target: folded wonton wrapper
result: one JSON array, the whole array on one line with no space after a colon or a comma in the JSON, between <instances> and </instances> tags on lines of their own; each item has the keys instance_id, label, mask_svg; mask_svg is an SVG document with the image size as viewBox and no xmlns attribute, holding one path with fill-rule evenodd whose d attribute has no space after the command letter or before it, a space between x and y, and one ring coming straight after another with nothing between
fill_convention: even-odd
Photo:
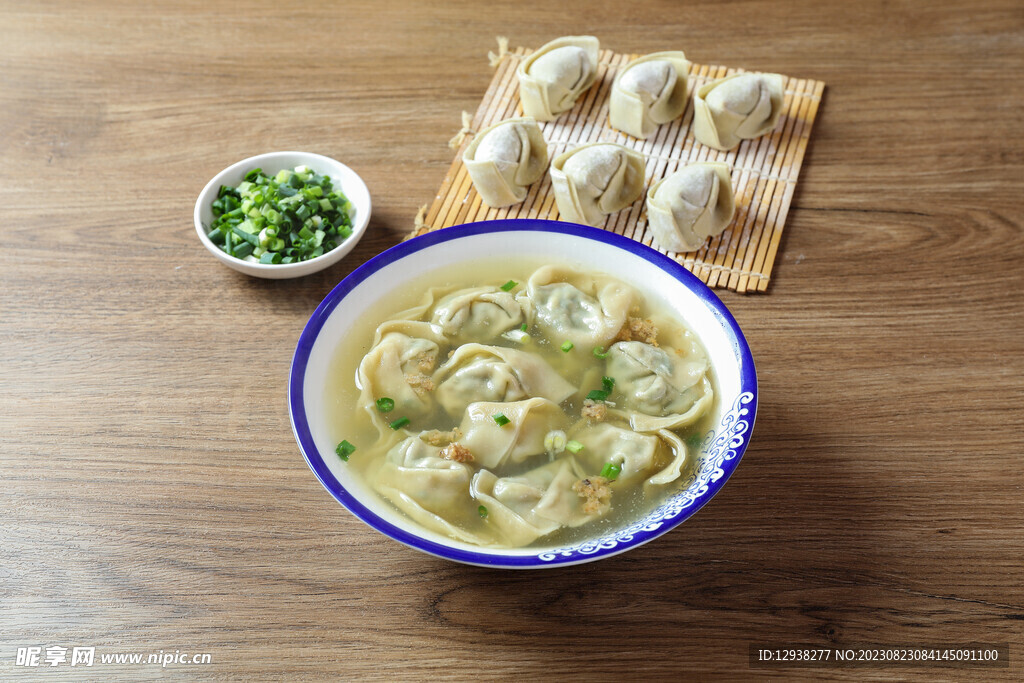
<instances>
[{"instance_id":1,"label":"folded wonton wrapper","mask_svg":"<svg viewBox=\"0 0 1024 683\"><path fill-rule=\"evenodd\" d=\"M517 69L517 75L520 85L520 98L525 115L541 121L551 121L563 112L572 108L580 95L596 81L599 45L598 39L592 36L568 36L556 39L539 48L520 63Z\"/></svg>"},{"instance_id":2,"label":"folded wonton wrapper","mask_svg":"<svg viewBox=\"0 0 1024 683\"><path fill-rule=\"evenodd\" d=\"M577 527L603 515L607 510L591 513L584 512L583 500L573 489L573 484L587 476L572 456L567 456L540 466L517 476L498 477L486 469L478 471L471 482L471 495L487 507L489 520L505 539L509 546L518 547L526 545L563 527Z\"/></svg>"},{"instance_id":3,"label":"folded wonton wrapper","mask_svg":"<svg viewBox=\"0 0 1024 683\"><path fill-rule=\"evenodd\" d=\"M548 165L547 146L536 120L527 116L502 121L482 131L475 136L463 155L463 160L475 188L486 205L496 208L517 204L525 199L528 186L540 179Z\"/></svg>"},{"instance_id":4,"label":"folded wonton wrapper","mask_svg":"<svg viewBox=\"0 0 1024 683\"><path fill-rule=\"evenodd\" d=\"M373 346L360 362L357 371L357 385L361 392L358 404L369 414L372 421L381 433L386 433L388 422L375 407L375 400L385 397L393 399L398 413L414 419L430 414L434 409L434 396L415 383L417 378L425 378L435 371L442 349L447 348L447 342L439 326L420 321L392 320L380 325L376 331Z\"/></svg>"},{"instance_id":5,"label":"folded wonton wrapper","mask_svg":"<svg viewBox=\"0 0 1024 683\"><path fill-rule=\"evenodd\" d=\"M582 145L559 155L552 161L550 175L561 220L585 224L597 227L605 221L607 215L618 212L635 202L642 193L644 184L645 160L642 154L622 145L601 142Z\"/></svg>"},{"instance_id":6,"label":"folded wonton wrapper","mask_svg":"<svg viewBox=\"0 0 1024 683\"><path fill-rule=\"evenodd\" d=\"M735 210L735 201L728 164L714 162L691 164L652 185L646 195L648 223L656 243L665 249L677 252L693 251L699 248L707 238L721 233L731 223Z\"/></svg>"},{"instance_id":7,"label":"folded wonton wrapper","mask_svg":"<svg viewBox=\"0 0 1024 683\"><path fill-rule=\"evenodd\" d=\"M410 435L390 449L374 478L374 486L377 491L416 522L434 531L462 541L485 546L488 540L466 530L476 512L469 490L473 475L473 468L466 464L446 459L440 456L441 448L427 444L418 435Z\"/></svg>"},{"instance_id":8,"label":"folded wonton wrapper","mask_svg":"<svg viewBox=\"0 0 1024 683\"><path fill-rule=\"evenodd\" d=\"M432 379L436 387L435 398L452 418L460 418L470 403L519 401L526 398L541 397L558 404L574 393L577 389L557 373L540 355L507 347L467 343L457 348L450 358L438 368Z\"/></svg>"},{"instance_id":9,"label":"folded wonton wrapper","mask_svg":"<svg viewBox=\"0 0 1024 683\"><path fill-rule=\"evenodd\" d=\"M556 346L567 340L581 349L592 349L597 346L606 347L622 329L630 312L642 299L636 290L616 279L598 274L583 273L567 267L547 265L536 270L527 282L526 297L533 306L534 322L545 337Z\"/></svg>"},{"instance_id":10,"label":"folded wonton wrapper","mask_svg":"<svg viewBox=\"0 0 1024 683\"><path fill-rule=\"evenodd\" d=\"M660 430L646 434L635 432L624 421L617 424L613 421L585 425L570 432L571 438L584 445L578 457L585 469L598 473L607 462L621 467L618 477L610 485L613 490L624 487L629 487L643 480L648 485L663 485L678 479L687 460L686 446L676 434L667 430Z\"/></svg>"},{"instance_id":11,"label":"folded wonton wrapper","mask_svg":"<svg viewBox=\"0 0 1024 683\"><path fill-rule=\"evenodd\" d=\"M527 319L523 304L512 294L494 286L485 286L458 290L442 297L435 305L431 318L432 322L440 326L446 336L461 341L474 340L480 342L493 341L510 330L518 329Z\"/></svg>"},{"instance_id":12,"label":"folded wonton wrapper","mask_svg":"<svg viewBox=\"0 0 1024 683\"><path fill-rule=\"evenodd\" d=\"M609 122L612 127L636 138L647 138L661 125L679 117L684 111L688 95L688 75L691 65L682 51L665 51L640 57L629 64L617 75L611 89L609 108Z\"/></svg>"},{"instance_id":13,"label":"folded wonton wrapper","mask_svg":"<svg viewBox=\"0 0 1024 683\"><path fill-rule=\"evenodd\" d=\"M459 442L472 453L476 464L482 467L494 469L508 461L514 464L546 452L545 438L551 431L567 429L567 418L558 404L544 398L530 398L525 400L509 402L476 402L468 406L459 427L462 437ZM493 417L499 414L503 415L509 420L509 424L498 424Z\"/></svg>"},{"instance_id":14,"label":"folded wonton wrapper","mask_svg":"<svg viewBox=\"0 0 1024 683\"><path fill-rule=\"evenodd\" d=\"M738 73L704 85L697 89L694 98L694 136L700 143L725 152L736 147L742 139L755 139L775 129L782 110L784 89L782 76L778 74L758 73Z\"/></svg>"},{"instance_id":15,"label":"folded wonton wrapper","mask_svg":"<svg viewBox=\"0 0 1024 683\"><path fill-rule=\"evenodd\" d=\"M714 393L707 375L710 367L706 354L696 339L691 336L683 348L657 347L637 341L618 342L609 349L606 364L607 375L616 379L615 394L622 396L622 410L614 409L608 412L626 418L635 431L649 433L664 429L672 430L692 424L707 412L713 400Z\"/></svg>"}]
</instances>

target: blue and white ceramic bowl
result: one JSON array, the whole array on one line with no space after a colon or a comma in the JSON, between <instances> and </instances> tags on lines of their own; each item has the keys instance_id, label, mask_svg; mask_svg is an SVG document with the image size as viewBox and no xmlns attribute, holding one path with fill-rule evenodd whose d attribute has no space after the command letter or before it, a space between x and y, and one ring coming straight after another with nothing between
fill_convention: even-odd
<instances>
[{"instance_id":1,"label":"blue and white ceramic bowl","mask_svg":"<svg viewBox=\"0 0 1024 683\"><path fill-rule=\"evenodd\" d=\"M750 437L757 405L756 374L751 354L739 326L719 299L690 272L657 251L614 233L568 223L538 220L504 220L463 225L433 232L402 243L369 261L336 286L315 311L301 335L294 355L289 384L289 405L294 433L308 464L327 490L357 517L384 534L411 547L433 555L468 564L508 568L538 568L564 566L608 557L641 545L671 530L697 511L719 491L738 464ZM496 254L547 259L607 273L638 288L648 299L662 303L700 337L715 370L719 395L713 429L704 438L694 479L688 486L648 515L625 528L569 547L541 546L510 550L485 549L453 540L417 526L370 491L335 454L325 397L328 367L339 341L360 317L403 287L440 267L470 262Z\"/></svg>"}]
</instances>

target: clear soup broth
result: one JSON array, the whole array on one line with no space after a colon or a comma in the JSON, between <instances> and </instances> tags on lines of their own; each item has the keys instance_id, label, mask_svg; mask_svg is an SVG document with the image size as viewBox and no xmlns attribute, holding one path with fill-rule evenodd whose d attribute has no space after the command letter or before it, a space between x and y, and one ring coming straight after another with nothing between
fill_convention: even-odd
<instances>
[{"instance_id":1,"label":"clear soup broth","mask_svg":"<svg viewBox=\"0 0 1024 683\"><path fill-rule=\"evenodd\" d=\"M602 536L645 515L692 481L701 441L716 410L715 374L697 337L632 286L604 274L529 259L481 261L455 272L440 269L388 300L390 310L376 309L355 324L333 354L325 396L335 440L355 446L345 464L383 501L416 524L464 543L495 549L560 546Z\"/></svg>"}]
</instances>

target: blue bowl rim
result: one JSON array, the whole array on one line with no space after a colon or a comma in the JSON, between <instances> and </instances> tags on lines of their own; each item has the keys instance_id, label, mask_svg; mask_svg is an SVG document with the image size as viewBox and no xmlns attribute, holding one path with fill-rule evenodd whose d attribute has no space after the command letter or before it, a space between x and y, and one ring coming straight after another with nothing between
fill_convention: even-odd
<instances>
[{"instance_id":1,"label":"blue bowl rim","mask_svg":"<svg viewBox=\"0 0 1024 683\"><path fill-rule=\"evenodd\" d=\"M441 544L416 535L381 518L356 499L331 473L315 445L306 416L303 395L303 384L310 353L321 329L333 311L349 292L378 270L400 259L437 244L481 234L510 231L547 232L573 235L618 247L639 256L666 271L690 290L722 321L740 361L740 394L751 394L747 405L748 437L752 431L757 410L757 380L752 354L737 322L721 300L700 280L680 264L652 248L620 235L602 229L571 223L538 219L505 219L464 224L426 233L390 248L362 264L333 288L315 310L300 335L291 366L288 389L289 410L294 435L307 464L328 492L351 513L374 529L399 542L428 554L466 564L500 568L545 568L577 564L615 555L643 544L673 529L698 511L722 488L738 465L749 441L749 437L736 449L736 456L722 463L722 476L713 481L695 504L658 529L638 532L631 540L609 548L601 548L584 556L563 556L543 561L536 555L508 555L479 553Z\"/></svg>"}]
</instances>

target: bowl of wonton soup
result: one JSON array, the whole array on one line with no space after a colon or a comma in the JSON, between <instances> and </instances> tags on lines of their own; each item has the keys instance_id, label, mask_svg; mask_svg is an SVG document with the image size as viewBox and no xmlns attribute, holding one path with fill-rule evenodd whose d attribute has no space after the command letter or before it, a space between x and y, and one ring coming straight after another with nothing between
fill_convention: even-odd
<instances>
[{"instance_id":1,"label":"bowl of wonton soup","mask_svg":"<svg viewBox=\"0 0 1024 683\"><path fill-rule=\"evenodd\" d=\"M298 341L290 373L289 403L293 432L309 467L336 501L374 529L421 552L467 564L507 568L543 568L577 564L615 555L654 539L688 519L717 493L737 466L749 441L756 412L758 383L750 350L736 321L710 289L679 264L649 247L604 230L563 222L519 219L468 224L431 232L395 246L367 262L335 287L313 313ZM632 316L611 344L589 345L624 305L659 324L653 333ZM585 316L566 304L567 283L598 298L625 291L639 297L624 303L605 298ZM473 311L496 311L503 316L500 329ZM458 308L465 292L476 298L470 307ZM472 332L488 335L488 339L462 338ZM565 322L551 316L567 310Z\"/></svg>"}]
</instances>

